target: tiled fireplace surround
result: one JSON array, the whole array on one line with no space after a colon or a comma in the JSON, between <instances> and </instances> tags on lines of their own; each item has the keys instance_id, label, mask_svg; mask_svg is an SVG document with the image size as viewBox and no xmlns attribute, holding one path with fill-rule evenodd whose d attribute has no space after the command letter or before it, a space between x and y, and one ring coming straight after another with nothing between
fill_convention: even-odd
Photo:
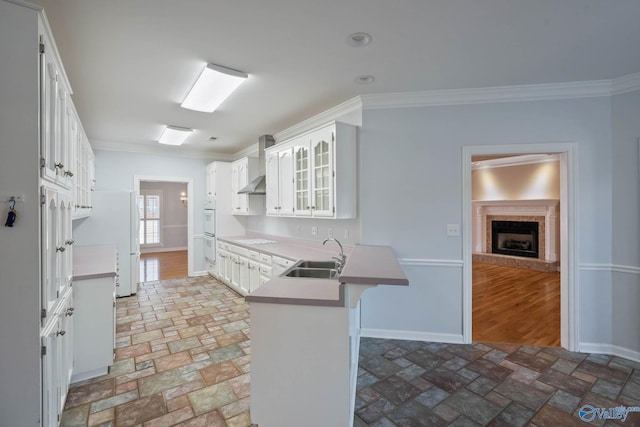
<instances>
[{"instance_id":1,"label":"tiled fireplace surround","mask_svg":"<svg viewBox=\"0 0 640 427\"><path fill-rule=\"evenodd\" d=\"M540 271L557 271L559 266L559 200L512 200L508 201L473 201L473 261L523 268ZM491 254L492 240L491 221L526 221L537 222L539 226L538 244L539 248L539 258L529 258L495 254Z\"/></svg>"}]
</instances>

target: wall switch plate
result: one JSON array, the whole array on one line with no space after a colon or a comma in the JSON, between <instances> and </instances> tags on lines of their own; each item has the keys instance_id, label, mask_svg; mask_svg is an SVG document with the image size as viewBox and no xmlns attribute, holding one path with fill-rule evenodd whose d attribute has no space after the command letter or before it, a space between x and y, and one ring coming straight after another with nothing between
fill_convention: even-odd
<instances>
[{"instance_id":1,"label":"wall switch plate","mask_svg":"<svg viewBox=\"0 0 640 427\"><path fill-rule=\"evenodd\" d=\"M460 236L460 224L447 224L447 236Z\"/></svg>"},{"instance_id":2,"label":"wall switch plate","mask_svg":"<svg viewBox=\"0 0 640 427\"><path fill-rule=\"evenodd\" d=\"M327 236L329 237L333 237L333 232L331 227L328 227L327 232Z\"/></svg>"},{"instance_id":3,"label":"wall switch plate","mask_svg":"<svg viewBox=\"0 0 640 427\"><path fill-rule=\"evenodd\" d=\"M311 234L314 236L317 236L318 232L318 230L317 226L312 226L311 230Z\"/></svg>"}]
</instances>

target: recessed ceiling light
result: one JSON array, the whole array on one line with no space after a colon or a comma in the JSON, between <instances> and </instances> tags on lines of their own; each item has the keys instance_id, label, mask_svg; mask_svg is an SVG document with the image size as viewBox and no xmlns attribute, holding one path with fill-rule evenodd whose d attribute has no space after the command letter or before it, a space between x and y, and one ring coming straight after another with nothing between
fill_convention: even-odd
<instances>
[{"instance_id":1,"label":"recessed ceiling light","mask_svg":"<svg viewBox=\"0 0 640 427\"><path fill-rule=\"evenodd\" d=\"M193 129L175 126L168 125L164 130L158 141L159 143L169 145L182 145L186 139L193 131Z\"/></svg>"},{"instance_id":2,"label":"recessed ceiling light","mask_svg":"<svg viewBox=\"0 0 640 427\"><path fill-rule=\"evenodd\" d=\"M356 76L355 82L359 84L370 84L374 82L375 81L375 77L372 75L362 75L357 77Z\"/></svg>"},{"instance_id":3,"label":"recessed ceiling light","mask_svg":"<svg viewBox=\"0 0 640 427\"><path fill-rule=\"evenodd\" d=\"M350 34L347 39L347 43L351 46L356 47L363 47L371 43L372 37L370 34L362 32L355 32L357 33Z\"/></svg>"}]
</instances>

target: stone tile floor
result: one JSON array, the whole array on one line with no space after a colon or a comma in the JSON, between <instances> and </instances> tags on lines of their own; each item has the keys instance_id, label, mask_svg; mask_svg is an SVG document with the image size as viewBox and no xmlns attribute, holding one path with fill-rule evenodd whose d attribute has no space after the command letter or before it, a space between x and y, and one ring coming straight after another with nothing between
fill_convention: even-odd
<instances>
[{"instance_id":1,"label":"stone tile floor","mask_svg":"<svg viewBox=\"0 0 640 427\"><path fill-rule=\"evenodd\" d=\"M640 406L640 364L618 357L570 352L559 348L477 343L470 345L456 345L439 343L362 338L361 342L356 401L355 427L369 426L373 427L464 426L526 426L555 427L588 425L577 416L582 405L591 405L596 408L629 407ZM596 417L590 424L610 426L640 426L640 413L630 413L625 422L618 420L603 421Z\"/></svg>"},{"instance_id":2,"label":"stone tile floor","mask_svg":"<svg viewBox=\"0 0 640 427\"><path fill-rule=\"evenodd\" d=\"M208 276L143 283L137 296L117 300L116 358L110 374L71 385L61 426L117 426L252 427L249 414L250 346L249 308L242 297ZM595 407L640 406L640 364L616 357L568 352L562 349L493 344L455 345L438 343L362 338L354 426L390 427L443 426L569 426L582 424L576 413L583 404L590 404ZM593 420L592 424L611 426L640 426L640 414L630 414L626 422Z\"/></svg>"}]
</instances>

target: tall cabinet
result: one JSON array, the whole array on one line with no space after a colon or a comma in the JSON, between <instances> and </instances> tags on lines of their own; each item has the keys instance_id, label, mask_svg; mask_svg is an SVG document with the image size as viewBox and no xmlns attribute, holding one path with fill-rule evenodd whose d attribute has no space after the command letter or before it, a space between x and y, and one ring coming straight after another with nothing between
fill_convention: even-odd
<instances>
[{"instance_id":1,"label":"tall cabinet","mask_svg":"<svg viewBox=\"0 0 640 427\"><path fill-rule=\"evenodd\" d=\"M12 227L0 226L0 286L2 293L0 300L0 335L3 343L0 347L0 402L1 424L15 426L58 426L74 365L73 346L74 301L71 281L73 241L71 219L81 213L79 206L87 206L81 214L90 214L90 194L93 164L87 160L93 155L71 99L71 90L43 9L19 0L0 0L0 58L11 58L0 62L0 174L0 215L6 218L11 196L16 199L17 218ZM79 158L79 149L85 150Z\"/></svg>"}]
</instances>

